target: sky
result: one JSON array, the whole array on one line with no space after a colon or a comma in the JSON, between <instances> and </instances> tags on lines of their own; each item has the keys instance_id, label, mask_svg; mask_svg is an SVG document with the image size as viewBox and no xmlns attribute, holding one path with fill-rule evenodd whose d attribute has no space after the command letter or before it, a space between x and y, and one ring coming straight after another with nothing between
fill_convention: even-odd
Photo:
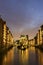
<instances>
[{"instance_id":1,"label":"sky","mask_svg":"<svg viewBox=\"0 0 43 65\"><path fill-rule=\"evenodd\" d=\"M11 31L15 40L18 39L19 39L20 35L24 34L25 35L29 35L29 38L32 39L36 34L39 28L43 23L43 0L0 0L0 14L3 19L4 20L5 20L7 25Z\"/></svg>"}]
</instances>

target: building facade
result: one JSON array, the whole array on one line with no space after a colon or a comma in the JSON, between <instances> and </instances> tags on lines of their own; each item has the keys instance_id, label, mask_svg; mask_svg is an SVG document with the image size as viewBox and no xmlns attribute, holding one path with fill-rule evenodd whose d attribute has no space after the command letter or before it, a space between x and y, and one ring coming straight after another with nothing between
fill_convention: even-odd
<instances>
[{"instance_id":1,"label":"building facade","mask_svg":"<svg viewBox=\"0 0 43 65\"><path fill-rule=\"evenodd\" d=\"M28 36L29 35L21 35L20 38L20 43L25 46L28 46L29 45Z\"/></svg>"},{"instance_id":2,"label":"building facade","mask_svg":"<svg viewBox=\"0 0 43 65\"><path fill-rule=\"evenodd\" d=\"M6 42L6 22L1 19L0 20L0 44L1 46L5 46Z\"/></svg>"},{"instance_id":3,"label":"building facade","mask_svg":"<svg viewBox=\"0 0 43 65\"><path fill-rule=\"evenodd\" d=\"M3 47L13 44L14 40L12 35L8 27L7 26L5 20L4 22L2 18L0 18L0 47Z\"/></svg>"},{"instance_id":4,"label":"building facade","mask_svg":"<svg viewBox=\"0 0 43 65\"><path fill-rule=\"evenodd\" d=\"M29 45L32 46L34 46L35 42L35 39L30 39L29 41Z\"/></svg>"},{"instance_id":5,"label":"building facade","mask_svg":"<svg viewBox=\"0 0 43 65\"><path fill-rule=\"evenodd\" d=\"M40 28L37 33L35 37L34 38L29 40L29 44L32 45L37 45L35 46L40 45L42 45L43 43L43 25L41 26L40 27Z\"/></svg>"},{"instance_id":6,"label":"building facade","mask_svg":"<svg viewBox=\"0 0 43 65\"><path fill-rule=\"evenodd\" d=\"M35 37L36 37L35 40L35 44L40 45L42 45L43 43L43 24L38 31L38 32Z\"/></svg>"}]
</instances>

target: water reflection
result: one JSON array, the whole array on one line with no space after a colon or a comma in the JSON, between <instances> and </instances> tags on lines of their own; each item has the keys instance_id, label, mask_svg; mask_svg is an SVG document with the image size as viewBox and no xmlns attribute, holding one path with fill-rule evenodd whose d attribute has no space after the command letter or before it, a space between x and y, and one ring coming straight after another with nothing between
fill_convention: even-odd
<instances>
[{"instance_id":1,"label":"water reflection","mask_svg":"<svg viewBox=\"0 0 43 65\"><path fill-rule=\"evenodd\" d=\"M29 56L30 54L29 59L29 65L39 65L38 54L38 50L33 47L31 47L30 49Z\"/></svg>"},{"instance_id":2,"label":"water reflection","mask_svg":"<svg viewBox=\"0 0 43 65\"><path fill-rule=\"evenodd\" d=\"M6 53L8 54L3 55L2 53L0 56L0 65L43 65L43 54L40 50L33 48L35 47L29 47L31 48L24 50L26 51L20 50L19 50L16 48L14 48L8 52Z\"/></svg>"},{"instance_id":3,"label":"water reflection","mask_svg":"<svg viewBox=\"0 0 43 65\"><path fill-rule=\"evenodd\" d=\"M13 57L14 56L14 52L12 50L14 50L14 49L10 50L11 51L4 55L2 54L2 56L0 56L0 60L1 60L0 65L8 65L11 64L12 61L14 57ZM2 59L2 60L1 59Z\"/></svg>"},{"instance_id":4,"label":"water reflection","mask_svg":"<svg viewBox=\"0 0 43 65\"><path fill-rule=\"evenodd\" d=\"M4 58L3 54L0 54L0 65L2 65L3 59Z\"/></svg>"},{"instance_id":5,"label":"water reflection","mask_svg":"<svg viewBox=\"0 0 43 65\"><path fill-rule=\"evenodd\" d=\"M43 65L43 52L40 52L39 50L39 61L40 65Z\"/></svg>"},{"instance_id":6,"label":"water reflection","mask_svg":"<svg viewBox=\"0 0 43 65\"><path fill-rule=\"evenodd\" d=\"M27 64L29 60L29 49L24 50L26 51L21 51L20 49L19 56L19 60L21 65L27 65Z\"/></svg>"}]
</instances>

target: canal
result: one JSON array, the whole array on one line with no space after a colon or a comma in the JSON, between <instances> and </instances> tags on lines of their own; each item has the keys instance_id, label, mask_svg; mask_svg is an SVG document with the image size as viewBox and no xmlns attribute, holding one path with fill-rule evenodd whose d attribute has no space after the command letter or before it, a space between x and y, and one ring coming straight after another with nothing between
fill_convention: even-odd
<instances>
[{"instance_id":1,"label":"canal","mask_svg":"<svg viewBox=\"0 0 43 65\"><path fill-rule=\"evenodd\" d=\"M18 49L14 47L15 48L13 48L5 54L3 55L2 53L0 56L0 65L43 65L43 52L39 51L41 50L36 49L33 47L31 47L25 50L26 51L20 50L18 50Z\"/></svg>"}]
</instances>

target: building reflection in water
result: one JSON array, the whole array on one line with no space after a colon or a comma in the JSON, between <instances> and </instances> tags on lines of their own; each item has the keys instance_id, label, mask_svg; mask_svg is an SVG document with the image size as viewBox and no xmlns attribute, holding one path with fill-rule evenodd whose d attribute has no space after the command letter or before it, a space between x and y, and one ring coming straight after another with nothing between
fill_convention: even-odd
<instances>
[{"instance_id":1,"label":"building reflection in water","mask_svg":"<svg viewBox=\"0 0 43 65\"><path fill-rule=\"evenodd\" d=\"M19 60L21 65L27 65L27 64L29 60L29 49L24 50L26 51L20 50L19 55Z\"/></svg>"},{"instance_id":2,"label":"building reflection in water","mask_svg":"<svg viewBox=\"0 0 43 65\"><path fill-rule=\"evenodd\" d=\"M13 61L14 56L13 58L14 54L14 53L11 49L10 52L9 51L6 55L5 54L3 59L2 57L3 62L2 60L2 65L11 65L11 64Z\"/></svg>"},{"instance_id":3,"label":"building reflection in water","mask_svg":"<svg viewBox=\"0 0 43 65\"><path fill-rule=\"evenodd\" d=\"M42 65L43 65L43 52L40 52L39 50L39 64Z\"/></svg>"},{"instance_id":4,"label":"building reflection in water","mask_svg":"<svg viewBox=\"0 0 43 65\"><path fill-rule=\"evenodd\" d=\"M29 57L29 65L39 65L39 58L38 60L39 54L38 53L38 49L36 49L33 47L30 48Z\"/></svg>"},{"instance_id":5,"label":"building reflection in water","mask_svg":"<svg viewBox=\"0 0 43 65\"><path fill-rule=\"evenodd\" d=\"M3 54L0 54L0 65L2 65L3 59L4 58Z\"/></svg>"},{"instance_id":6,"label":"building reflection in water","mask_svg":"<svg viewBox=\"0 0 43 65\"><path fill-rule=\"evenodd\" d=\"M30 48L23 51L24 50L18 50L17 48L10 50L7 54L3 55L4 54L0 55L0 65L43 65L43 54L40 50L33 48L35 47L30 47Z\"/></svg>"}]
</instances>

